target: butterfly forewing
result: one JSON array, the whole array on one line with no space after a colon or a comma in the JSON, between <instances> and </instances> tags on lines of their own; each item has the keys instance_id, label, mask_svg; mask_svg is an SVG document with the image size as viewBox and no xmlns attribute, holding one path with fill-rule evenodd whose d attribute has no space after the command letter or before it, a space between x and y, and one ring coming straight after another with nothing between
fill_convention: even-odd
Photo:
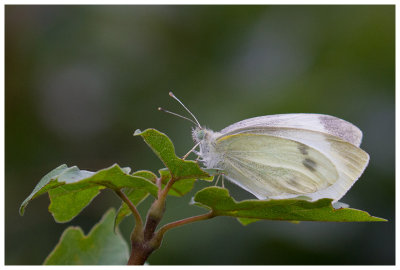
<instances>
[{"instance_id":1,"label":"butterfly forewing","mask_svg":"<svg viewBox=\"0 0 400 270\"><path fill-rule=\"evenodd\" d=\"M354 145L359 146L362 139L362 133L360 129L352 124L346 121L336 117L328 115L318 114L296 113L294 114L286 114L270 115L251 118L238 122L227 127L220 132L224 135L235 134L241 133L240 132L249 128L263 128L268 127L301 129L319 132L337 137Z\"/></svg>"}]
</instances>

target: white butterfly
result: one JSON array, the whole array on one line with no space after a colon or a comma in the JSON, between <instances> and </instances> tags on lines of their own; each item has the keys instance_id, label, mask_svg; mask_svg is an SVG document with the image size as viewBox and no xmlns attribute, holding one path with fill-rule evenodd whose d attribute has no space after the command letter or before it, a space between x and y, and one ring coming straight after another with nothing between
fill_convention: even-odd
<instances>
[{"instance_id":1,"label":"white butterfly","mask_svg":"<svg viewBox=\"0 0 400 270\"><path fill-rule=\"evenodd\" d=\"M196 122L188 118L178 115L198 125L192 133L196 145L188 154L193 151L198 154L201 162L208 168L220 168L226 178L254 195L259 199L284 199L305 196L313 200L324 198L332 198L334 203L343 197L364 171L369 161L369 155L359 147L362 139L362 133L359 128L344 120L329 115L300 113L296 114L284 114L264 116L247 119L233 124L218 132L213 131L202 127L192 113L170 92L171 96L175 98L193 117ZM201 148L199 152L194 151L197 146Z\"/></svg>"}]
</instances>

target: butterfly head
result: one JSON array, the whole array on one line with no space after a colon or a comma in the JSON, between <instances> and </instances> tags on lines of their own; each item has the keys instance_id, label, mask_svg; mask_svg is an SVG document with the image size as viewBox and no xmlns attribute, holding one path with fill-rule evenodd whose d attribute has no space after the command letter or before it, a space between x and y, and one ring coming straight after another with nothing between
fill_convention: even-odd
<instances>
[{"instance_id":1,"label":"butterfly head","mask_svg":"<svg viewBox=\"0 0 400 270\"><path fill-rule=\"evenodd\" d=\"M208 141L212 134L212 131L204 128L199 127L195 127L194 129L193 127L192 134L193 140L197 143L201 142L202 141Z\"/></svg>"},{"instance_id":2,"label":"butterfly head","mask_svg":"<svg viewBox=\"0 0 400 270\"><path fill-rule=\"evenodd\" d=\"M192 136L194 140L195 141L197 142L202 140L202 138L203 140L205 136L205 132L204 130L199 128L200 127L195 127L197 128L194 128L192 132Z\"/></svg>"}]
</instances>

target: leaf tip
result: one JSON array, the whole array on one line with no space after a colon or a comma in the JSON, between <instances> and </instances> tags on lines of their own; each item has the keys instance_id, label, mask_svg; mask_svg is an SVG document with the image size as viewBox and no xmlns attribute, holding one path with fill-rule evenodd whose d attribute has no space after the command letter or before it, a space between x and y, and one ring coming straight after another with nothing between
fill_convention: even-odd
<instances>
[{"instance_id":1,"label":"leaf tip","mask_svg":"<svg viewBox=\"0 0 400 270\"><path fill-rule=\"evenodd\" d=\"M25 199L21 204L19 208L19 212L20 216L23 216L26 208L30 200L29 197Z\"/></svg>"},{"instance_id":2,"label":"leaf tip","mask_svg":"<svg viewBox=\"0 0 400 270\"><path fill-rule=\"evenodd\" d=\"M196 204L195 197L192 197L190 201L189 200L189 205L195 205Z\"/></svg>"},{"instance_id":3,"label":"leaf tip","mask_svg":"<svg viewBox=\"0 0 400 270\"><path fill-rule=\"evenodd\" d=\"M376 219L373 221L384 222L389 222L389 220L387 219L382 218L378 217L372 217Z\"/></svg>"},{"instance_id":4,"label":"leaf tip","mask_svg":"<svg viewBox=\"0 0 400 270\"><path fill-rule=\"evenodd\" d=\"M133 135L136 136L143 134L141 133L143 132L139 129L136 129Z\"/></svg>"},{"instance_id":5,"label":"leaf tip","mask_svg":"<svg viewBox=\"0 0 400 270\"><path fill-rule=\"evenodd\" d=\"M22 216L24 215L25 205L23 204L22 203L19 209L19 213L21 217Z\"/></svg>"}]
</instances>

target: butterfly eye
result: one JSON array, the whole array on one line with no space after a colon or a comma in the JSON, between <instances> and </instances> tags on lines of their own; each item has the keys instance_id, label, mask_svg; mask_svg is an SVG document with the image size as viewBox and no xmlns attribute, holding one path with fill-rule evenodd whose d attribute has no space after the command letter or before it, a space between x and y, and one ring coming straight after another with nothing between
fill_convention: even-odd
<instances>
[{"instance_id":1,"label":"butterfly eye","mask_svg":"<svg viewBox=\"0 0 400 270\"><path fill-rule=\"evenodd\" d=\"M205 134L204 130L199 130L196 135L199 140L200 140L204 139L205 135Z\"/></svg>"}]
</instances>

